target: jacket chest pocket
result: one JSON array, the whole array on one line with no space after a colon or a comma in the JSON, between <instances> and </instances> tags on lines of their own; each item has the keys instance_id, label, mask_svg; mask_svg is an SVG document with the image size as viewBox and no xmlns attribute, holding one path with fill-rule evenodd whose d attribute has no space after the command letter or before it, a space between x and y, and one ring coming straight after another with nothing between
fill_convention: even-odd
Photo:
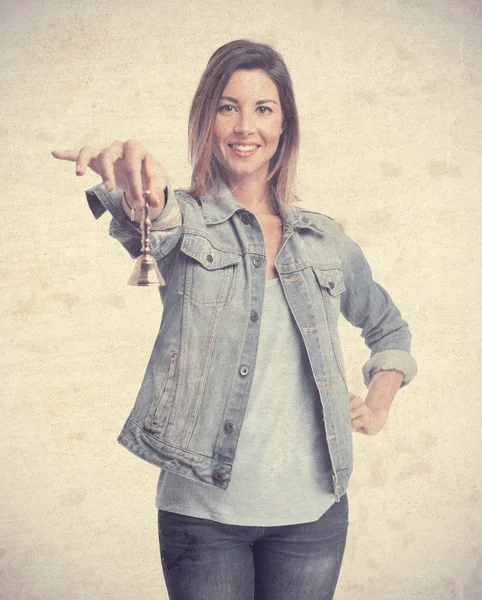
<instances>
[{"instance_id":1,"label":"jacket chest pocket","mask_svg":"<svg viewBox=\"0 0 482 600\"><path fill-rule=\"evenodd\" d=\"M197 235L184 233L181 250L186 256L186 266L183 293L196 303L204 305L219 304L226 304L232 301L236 282L237 266L241 258L238 254L218 249L207 238Z\"/></svg>"},{"instance_id":2,"label":"jacket chest pocket","mask_svg":"<svg viewBox=\"0 0 482 600\"><path fill-rule=\"evenodd\" d=\"M325 306L328 324L332 329L336 330L337 326L337 322L340 310L340 299L341 295L346 289L342 270L338 268L323 269L313 268L314 272L322 293L323 301Z\"/></svg>"}]
</instances>

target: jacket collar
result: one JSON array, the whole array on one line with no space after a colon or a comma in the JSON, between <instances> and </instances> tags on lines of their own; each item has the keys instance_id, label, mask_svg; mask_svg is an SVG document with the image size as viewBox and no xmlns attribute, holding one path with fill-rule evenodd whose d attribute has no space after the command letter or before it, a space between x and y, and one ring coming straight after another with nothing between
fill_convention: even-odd
<instances>
[{"instance_id":1,"label":"jacket collar","mask_svg":"<svg viewBox=\"0 0 482 600\"><path fill-rule=\"evenodd\" d=\"M246 208L235 200L228 186L223 179L220 183L219 193L214 187L209 189L209 193L214 197L210 199L206 196L201 196L200 201L205 222L208 226L221 223L232 217L235 212L247 210ZM286 207L277 197L275 203L278 212L285 227L289 229L304 228L308 228L322 235L327 231L313 221L309 214L305 213L297 207L292 208Z\"/></svg>"}]
</instances>

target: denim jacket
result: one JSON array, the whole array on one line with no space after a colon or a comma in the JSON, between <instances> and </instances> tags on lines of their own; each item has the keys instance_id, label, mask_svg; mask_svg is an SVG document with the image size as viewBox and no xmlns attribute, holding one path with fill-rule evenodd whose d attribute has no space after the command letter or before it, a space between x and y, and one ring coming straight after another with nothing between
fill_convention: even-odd
<instances>
[{"instance_id":1,"label":"denim jacket","mask_svg":"<svg viewBox=\"0 0 482 600\"><path fill-rule=\"evenodd\" d=\"M162 213L153 221L150 235L151 251L166 282L159 290L163 307L160 329L135 404L118 437L118 442L142 459L171 472L220 489L227 489L255 369L266 276L266 256L261 228L254 214L235 201L227 185L223 182L219 193L213 200L203 197L198 201L181 190L175 190L169 185L166 205ZM332 467L333 489L337 502L345 492L352 470L352 434L346 378L337 326L339 312L359 329L372 355L362 368L366 386L376 371L395 369L404 373L403 387L415 376L418 367L410 353L411 333L385 288L373 281L370 268L360 248L344 231L343 227L330 217L298 207L291 209L278 202L277 206L282 222L282 240L275 264L286 299L303 341L323 411L323 424ZM108 194L102 183L85 191L92 212L97 219L107 210L111 213L110 235L119 240L133 258L139 256L141 248L140 226L127 218L120 204L122 192L118 188Z\"/></svg>"}]
</instances>

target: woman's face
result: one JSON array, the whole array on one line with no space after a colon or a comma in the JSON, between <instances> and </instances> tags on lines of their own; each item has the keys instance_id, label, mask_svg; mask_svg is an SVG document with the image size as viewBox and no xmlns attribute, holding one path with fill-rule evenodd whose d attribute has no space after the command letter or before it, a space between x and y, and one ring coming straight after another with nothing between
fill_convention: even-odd
<instances>
[{"instance_id":1,"label":"woman's face","mask_svg":"<svg viewBox=\"0 0 482 600\"><path fill-rule=\"evenodd\" d=\"M220 99L213 130L213 153L221 166L222 175L229 182L252 180L265 180L269 170L269 162L277 150L282 131L283 117L277 86L263 69L247 70L241 69L233 73Z\"/></svg>"}]
</instances>

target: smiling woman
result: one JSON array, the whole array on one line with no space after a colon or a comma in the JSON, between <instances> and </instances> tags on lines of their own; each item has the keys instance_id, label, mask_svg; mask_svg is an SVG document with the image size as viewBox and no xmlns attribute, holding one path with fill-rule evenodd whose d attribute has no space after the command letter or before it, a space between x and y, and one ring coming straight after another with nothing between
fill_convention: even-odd
<instances>
[{"instance_id":1,"label":"smiling woman","mask_svg":"<svg viewBox=\"0 0 482 600\"><path fill-rule=\"evenodd\" d=\"M193 169L191 187L186 191L194 196L206 195L212 185L218 189L223 177L222 170L224 166L224 177L229 171L231 179L236 177L236 169L241 167L239 160L233 173L229 168L229 159L248 157L239 146L256 145L263 149L262 154L257 150L253 151L253 166L243 166L254 173L256 165L268 168L263 179L263 169L247 181L238 178L237 185L238 193L243 193L244 199L252 197L252 187L266 191L270 203L274 204L276 197L289 206L295 201L295 183L299 144L299 120L291 78L282 57L269 46L241 40L236 40L217 49L209 61L200 81L193 100L189 120L189 145L190 159ZM238 145L238 153L229 144Z\"/></svg>"},{"instance_id":2,"label":"smiling woman","mask_svg":"<svg viewBox=\"0 0 482 600\"><path fill-rule=\"evenodd\" d=\"M384 426L394 394L413 379L418 368L410 352L411 332L385 289L374 281L363 252L336 221L322 214L301 209L295 195L295 176L299 139L298 119L291 79L282 57L271 46L238 39L219 48L210 59L194 96L189 119L189 144L193 173L189 190L174 190L161 163L154 159L142 143L116 141L102 151L88 146L80 151L53 151L56 158L75 161L80 175L90 166L105 182L86 191L89 204L97 219L107 210L112 216L110 231L134 258L141 253L140 209L147 189L152 198L150 246L166 284L160 290L163 306L162 322L136 402L117 440L138 457L160 467L156 501L162 567L170 600L312 600L332 600L338 580L348 527L347 487L353 467L352 431L373 435ZM362 368L368 391L365 400L348 392L337 325L339 313L359 329L372 354Z\"/></svg>"},{"instance_id":3,"label":"smiling woman","mask_svg":"<svg viewBox=\"0 0 482 600\"><path fill-rule=\"evenodd\" d=\"M268 178L269 165L278 148L280 138L283 128L283 115L276 85L263 70L243 70L234 71L223 93L214 126L213 137L213 153L219 164L221 175L231 188L242 184L247 185L258 182L264 183Z\"/></svg>"}]
</instances>

